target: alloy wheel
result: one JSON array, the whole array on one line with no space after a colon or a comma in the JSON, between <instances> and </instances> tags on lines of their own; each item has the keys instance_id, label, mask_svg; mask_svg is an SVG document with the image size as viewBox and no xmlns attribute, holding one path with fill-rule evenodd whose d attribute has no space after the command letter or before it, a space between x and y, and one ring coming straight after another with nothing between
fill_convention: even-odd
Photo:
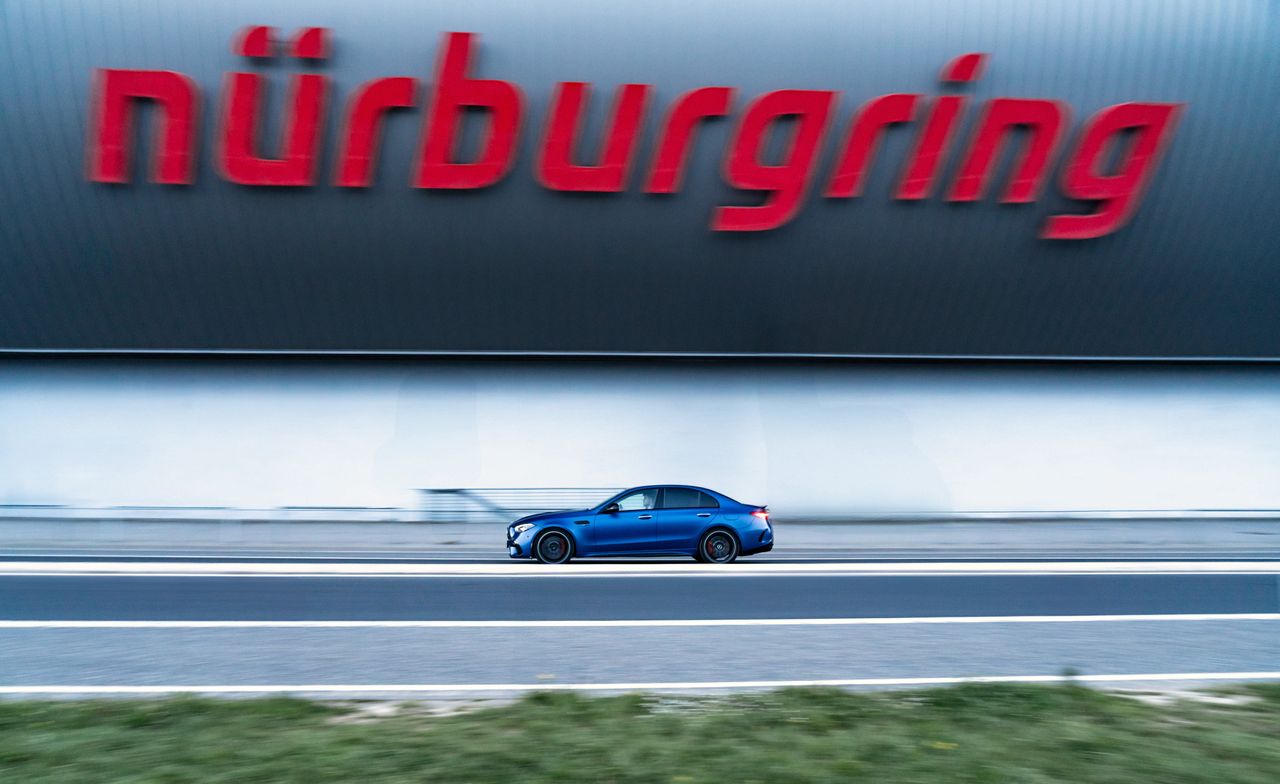
<instances>
[{"instance_id":1,"label":"alloy wheel","mask_svg":"<svg viewBox=\"0 0 1280 784\"><path fill-rule=\"evenodd\" d=\"M705 560L715 563L729 563L736 559L738 552L738 545L733 536L723 531L713 531L704 539L701 551Z\"/></svg>"},{"instance_id":2,"label":"alloy wheel","mask_svg":"<svg viewBox=\"0 0 1280 784\"><path fill-rule=\"evenodd\" d=\"M539 561L544 563L557 564L567 562L572 555L572 548L566 536L556 531L546 533L538 540L536 552Z\"/></svg>"}]
</instances>

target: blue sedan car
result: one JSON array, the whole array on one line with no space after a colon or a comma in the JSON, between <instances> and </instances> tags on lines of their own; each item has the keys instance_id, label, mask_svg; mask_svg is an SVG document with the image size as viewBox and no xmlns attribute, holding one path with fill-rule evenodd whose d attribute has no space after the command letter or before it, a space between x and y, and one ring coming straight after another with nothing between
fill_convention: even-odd
<instances>
[{"instance_id":1,"label":"blue sedan car","mask_svg":"<svg viewBox=\"0 0 1280 784\"><path fill-rule=\"evenodd\" d=\"M574 557L687 555L704 562L729 563L740 557L768 551L773 548L773 532L766 507L740 503L722 494L700 487L668 485L631 488L590 509L533 514L515 521L507 529L508 556L518 559L533 558L544 563L562 564Z\"/></svg>"}]
</instances>

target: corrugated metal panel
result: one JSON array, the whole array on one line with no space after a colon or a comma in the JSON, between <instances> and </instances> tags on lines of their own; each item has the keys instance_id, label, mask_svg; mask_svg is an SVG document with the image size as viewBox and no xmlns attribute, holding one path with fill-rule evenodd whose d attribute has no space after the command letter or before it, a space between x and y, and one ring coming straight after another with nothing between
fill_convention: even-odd
<instances>
[{"instance_id":1,"label":"corrugated metal panel","mask_svg":"<svg viewBox=\"0 0 1280 784\"><path fill-rule=\"evenodd\" d=\"M3 0L0 14L0 348L230 349L1113 356L1280 357L1280 161L1275 142L1280 106L1280 6L1270 0L1044 0L732 2L422 2L49 0ZM645 196L635 179L624 194L552 194L534 181L533 159L553 87L558 80L587 80L597 87L587 138L598 136L611 87L627 81L656 85L638 160L647 167L662 108L685 89L722 84L739 88L738 107L763 91L791 87L839 90L838 133L863 99L895 90L939 95L938 70L953 55L989 51L987 73L967 91L976 101L1003 95L1061 99L1074 109L1073 129L1101 107L1124 101L1184 102L1186 113L1131 225L1103 239L1066 243L1036 238L1045 215L1091 209L1051 188L1035 205L897 202L889 198L915 134L890 132L864 197L849 201L810 196L793 222L768 233L729 237L707 229L715 205L753 203L760 197L725 186L719 166L735 122L713 121L702 130L682 193ZM525 91L528 110L515 168L501 184L476 193L421 192L407 185L422 122L421 108L390 118L375 188L347 193L326 184L297 190L241 187L221 180L211 164L219 84L226 72L243 68L270 74L274 97L267 131L279 131L279 94L296 61L255 67L229 51L235 31L249 24L331 27L335 54L322 68L336 91L326 130L324 181L330 179L340 107L356 85L372 77L407 74L428 82L441 33L451 30L479 33L475 75L512 80ZM197 183L189 188L87 183L83 152L92 68L176 69L192 76L204 95ZM837 139L826 139L820 172L830 171Z\"/></svg>"}]
</instances>

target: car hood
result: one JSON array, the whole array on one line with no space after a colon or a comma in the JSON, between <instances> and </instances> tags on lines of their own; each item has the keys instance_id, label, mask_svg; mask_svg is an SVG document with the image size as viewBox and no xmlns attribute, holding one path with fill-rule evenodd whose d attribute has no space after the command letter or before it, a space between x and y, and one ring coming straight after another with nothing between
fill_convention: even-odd
<instances>
[{"instance_id":1,"label":"car hood","mask_svg":"<svg viewBox=\"0 0 1280 784\"><path fill-rule=\"evenodd\" d=\"M568 510L545 512L528 515L513 521L512 525L523 523L534 523L558 518L568 516L590 514L591 510Z\"/></svg>"}]
</instances>

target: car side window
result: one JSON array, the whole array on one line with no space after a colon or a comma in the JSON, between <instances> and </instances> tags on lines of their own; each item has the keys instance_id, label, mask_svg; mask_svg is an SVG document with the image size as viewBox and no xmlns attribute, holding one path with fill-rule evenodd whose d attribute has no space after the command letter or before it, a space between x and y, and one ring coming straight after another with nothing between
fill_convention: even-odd
<instances>
[{"instance_id":1,"label":"car side window","mask_svg":"<svg viewBox=\"0 0 1280 784\"><path fill-rule=\"evenodd\" d=\"M714 497L704 492L699 492L700 500L698 506L702 508L719 508L719 503Z\"/></svg>"},{"instance_id":2,"label":"car side window","mask_svg":"<svg viewBox=\"0 0 1280 784\"><path fill-rule=\"evenodd\" d=\"M697 490L687 488L669 487L664 490L663 509L697 508L701 506L703 493Z\"/></svg>"},{"instance_id":3,"label":"car side window","mask_svg":"<svg viewBox=\"0 0 1280 784\"><path fill-rule=\"evenodd\" d=\"M655 488L650 488L632 493L620 498L617 502L620 511L634 511L651 510L656 508L659 490Z\"/></svg>"}]
</instances>

